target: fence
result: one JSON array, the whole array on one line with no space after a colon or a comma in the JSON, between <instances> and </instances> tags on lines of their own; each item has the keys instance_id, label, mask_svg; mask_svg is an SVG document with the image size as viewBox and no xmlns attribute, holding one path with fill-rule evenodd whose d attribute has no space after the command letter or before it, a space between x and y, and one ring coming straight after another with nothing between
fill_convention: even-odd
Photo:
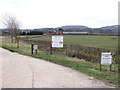
<instances>
[{"instance_id":1,"label":"fence","mask_svg":"<svg viewBox=\"0 0 120 90\"><path fill-rule=\"evenodd\" d=\"M110 52L109 50L100 48L85 46L78 45L74 45L64 44L64 47L62 48L52 48L52 52L53 54L57 54L66 56L66 55L70 57L75 57L81 59L83 59L87 61L94 62L100 62L101 54L103 52ZM36 40L31 40L23 38L21 40L27 43L32 44L38 45L38 49L43 51L47 53L51 53L51 41ZM117 63L117 52L112 52L113 56L113 63Z\"/></svg>"}]
</instances>

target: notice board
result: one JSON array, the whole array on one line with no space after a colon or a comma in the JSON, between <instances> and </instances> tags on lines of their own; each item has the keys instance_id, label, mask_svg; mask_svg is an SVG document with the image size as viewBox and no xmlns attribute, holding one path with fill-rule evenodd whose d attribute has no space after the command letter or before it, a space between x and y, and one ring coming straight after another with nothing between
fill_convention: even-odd
<instances>
[{"instance_id":1,"label":"notice board","mask_svg":"<svg viewBox=\"0 0 120 90\"><path fill-rule=\"evenodd\" d=\"M57 48L63 48L63 36L52 36L52 47Z\"/></svg>"}]
</instances>

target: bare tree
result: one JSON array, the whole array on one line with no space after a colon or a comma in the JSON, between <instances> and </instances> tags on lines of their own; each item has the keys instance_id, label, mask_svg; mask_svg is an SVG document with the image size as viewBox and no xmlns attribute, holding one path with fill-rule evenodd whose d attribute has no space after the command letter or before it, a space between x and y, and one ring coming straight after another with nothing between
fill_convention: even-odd
<instances>
[{"instance_id":1,"label":"bare tree","mask_svg":"<svg viewBox=\"0 0 120 90\"><path fill-rule=\"evenodd\" d=\"M13 42L14 39L17 44L18 49L19 48L19 44L20 32L19 27L20 29L20 21L16 19L16 17L6 14L3 18L3 23L8 30L10 34L11 38L11 42Z\"/></svg>"}]
</instances>

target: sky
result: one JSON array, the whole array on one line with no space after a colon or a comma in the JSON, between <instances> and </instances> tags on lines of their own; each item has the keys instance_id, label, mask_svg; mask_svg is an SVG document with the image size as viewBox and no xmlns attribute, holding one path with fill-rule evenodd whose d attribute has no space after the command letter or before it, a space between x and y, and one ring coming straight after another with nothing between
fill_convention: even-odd
<instances>
[{"instance_id":1,"label":"sky","mask_svg":"<svg viewBox=\"0 0 120 90\"><path fill-rule=\"evenodd\" d=\"M26 29L43 28L52 28L59 27L67 25L80 25L87 26L91 28L97 28L105 26L116 25L118 24L118 4L119 0L0 0L0 28L4 28L5 27L2 22L3 18L4 15L7 14L13 16L15 16L21 23L21 29Z\"/></svg>"}]
</instances>

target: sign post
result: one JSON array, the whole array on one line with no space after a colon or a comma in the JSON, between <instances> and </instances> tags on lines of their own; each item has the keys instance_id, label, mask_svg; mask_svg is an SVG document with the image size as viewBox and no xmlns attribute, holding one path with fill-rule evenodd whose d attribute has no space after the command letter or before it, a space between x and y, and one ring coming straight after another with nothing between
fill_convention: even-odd
<instances>
[{"instance_id":1,"label":"sign post","mask_svg":"<svg viewBox=\"0 0 120 90\"><path fill-rule=\"evenodd\" d=\"M112 64L110 64L110 71L112 71Z\"/></svg>"},{"instance_id":2,"label":"sign post","mask_svg":"<svg viewBox=\"0 0 120 90\"><path fill-rule=\"evenodd\" d=\"M52 47L55 48L63 48L63 36L52 36Z\"/></svg>"},{"instance_id":3,"label":"sign post","mask_svg":"<svg viewBox=\"0 0 120 90\"><path fill-rule=\"evenodd\" d=\"M52 56L52 48L63 48L63 36L52 36L52 45L50 53Z\"/></svg>"},{"instance_id":4,"label":"sign post","mask_svg":"<svg viewBox=\"0 0 120 90\"><path fill-rule=\"evenodd\" d=\"M38 46L39 45L34 45L33 48L35 50L35 54L37 54Z\"/></svg>"},{"instance_id":5,"label":"sign post","mask_svg":"<svg viewBox=\"0 0 120 90\"><path fill-rule=\"evenodd\" d=\"M110 72L112 69L112 57L111 53L102 53L101 56L100 69L101 71L102 69L102 65L110 65Z\"/></svg>"},{"instance_id":6,"label":"sign post","mask_svg":"<svg viewBox=\"0 0 120 90\"><path fill-rule=\"evenodd\" d=\"M31 54L33 54L33 44L31 44Z\"/></svg>"},{"instance_id":7,"label":"sign post","mask_svg":"<svg viewBox=\"0 0 120 90\"><path fill-rule=\"evenodd\" d=\"M52 55L52 47L50 47L50 55Z\"/></svg>"}]
</instances>

